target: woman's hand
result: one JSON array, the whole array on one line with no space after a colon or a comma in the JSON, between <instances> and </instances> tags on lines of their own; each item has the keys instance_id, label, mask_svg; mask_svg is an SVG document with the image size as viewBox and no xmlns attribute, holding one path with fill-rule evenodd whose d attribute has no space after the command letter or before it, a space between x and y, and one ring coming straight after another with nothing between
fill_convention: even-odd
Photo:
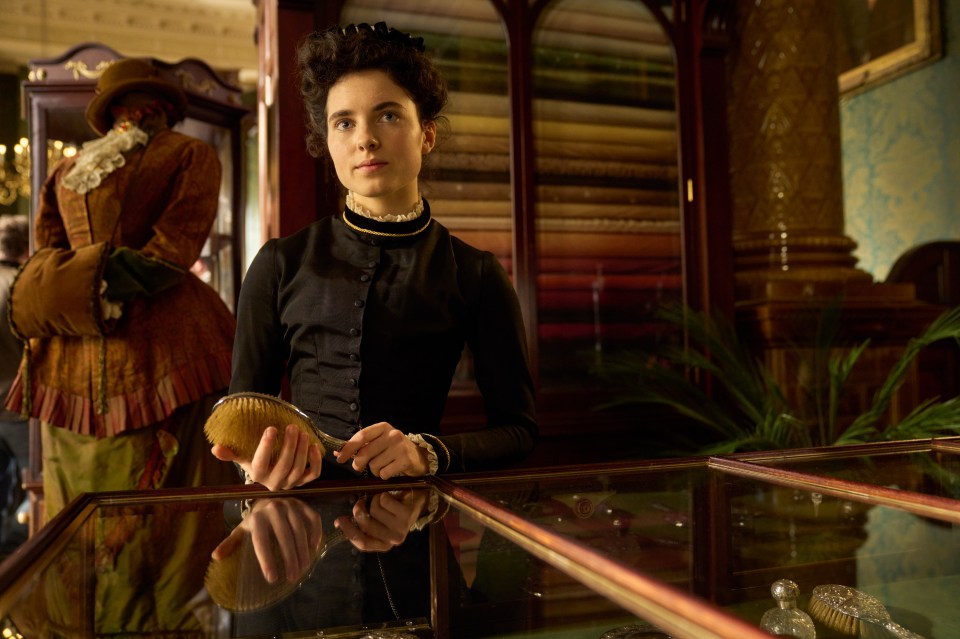
<instances>
[{"instance_id":1,"label":"woman's hand","mask_svg":"<svg viewBox=\"0 0 960 639\"><path fill-rule=\"evenodd\" d=\"M244 519L212 553L214 561L220 561L232 555L240 549L245 539L249 538L264 578L269 584L283 578L290 583L297 583L305 576L315 561L323 536L321 515L303 501L291 498L257 500Z\"/></svg>"},{"instance_id":2,"label":"woman's hand","mask_svg":"<svg viewBox=\"0 0 960 639\"><path fill-rule=\"evenodd\" d=\"M402 475L415 477L429 474L429 463L426 450L411 442L406 435L386 422L380 422L364 428L350 438L341 450L334 453L339 463L352 462L352 466L358 473L368 468L371 475L383 479L388 479Z\"/></svg>"},{"instance_id":3,"label":"woman's hand","mask_svg":"<svg viewBox=\"0 0 960 639\"><path fill-rule=\"evenodd\" d=\"M322 454L318 445L310 443L310 437L290 423L286 428L279 454L275 462L271 462L273 448L278 436L278 431L274 426L265 429L252 460L240 459L233 450L220 445L214 445L211 451L218 459L239 464L249 478L273 491L289 489L311 482L319 477L322 464Z\"/></svg>"},{"instance_id":4,"label":"woman's hand","mask_svg":"<svg viewBox=\"0 0 960 639\"><path fill-rule=\"evenodd\" d=\"M406 489L375 494L370 500L369 507L363 499L357 501L353 508L353 517L343 516L337 518L334 524L357 549L366 552L385 552L403 543L412 527L425 512L428 496L427 491Z\"/></svg>"}]
</instances>

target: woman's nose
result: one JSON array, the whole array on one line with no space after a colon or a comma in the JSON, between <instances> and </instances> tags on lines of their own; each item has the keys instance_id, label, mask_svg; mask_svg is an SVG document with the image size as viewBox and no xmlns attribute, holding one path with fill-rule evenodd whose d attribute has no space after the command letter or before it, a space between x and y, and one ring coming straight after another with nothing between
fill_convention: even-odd
<instances>
[{"instance_id":1,"label":"woman's nose","mask_svg":"<svg viewBox=\"0 0 960 639\"><path fill-rule=\"evenodd\" d=\"M364 133L359 139L361 140L360 145L361 148L367 150L373 150L379 147L379 142L372 134L368 133Z\"/></svg>"}]
</instances>

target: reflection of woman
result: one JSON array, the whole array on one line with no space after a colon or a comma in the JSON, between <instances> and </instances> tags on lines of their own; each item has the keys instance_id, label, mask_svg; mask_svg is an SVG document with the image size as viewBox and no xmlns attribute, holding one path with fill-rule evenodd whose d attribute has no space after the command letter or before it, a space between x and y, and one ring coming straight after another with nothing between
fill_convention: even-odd
<instances>
[{"instance_id":1,"label":"reflection of woman","mask_svg":"<svg viewBox=\"0 0 960 639\"><path fill-rule=\"evenodd\" d=\"M234 628L239 635L321 630L335 628L400 624L429 617L429 559L426 533L420 530L430 518L427 507L428 491L407 489L376 493L356 500L344 500L339 497L319 498L313 504L291 497L256 500L239 526L215 549L206 584L213 600L231 610L242 610L234 617ZM333 521L338 533L324 530L324 521Z\"/></svg>"},{"instance_id":2,"label":"reflection of woman","mask_svg":"<svg viewBox=\"0 0 960 639\"><path fill-rule=\"evenodd\" d=\"M313 155L328 153L347 192L346 209L339 216L329 216L290 237L268 241L252 263L241 290L231 390L277 394L284 374L289 375L293 403L313 417L326 432L348 441L336 463L322 464L317 448L307 449L306 438L285 437L280 459L272 465L269 456L277 431L268 428L253 460L237 459L232 451L216 446L213 454L242 464L249 477L273 489L294 487L320 477L344 476L348 468L384 478L500 467L528 455L536 440L532 387L518 302L510 280L494 256L463 243L432 218L429 204L419 196L418 177L423 159L433 148L447 91L440 74L423 52L422 43L381 24L332 29L309 36L299 50L302 87L309 123L308 146ZM473 354L477 383L484 399L488 425L479 432L440 435L440 422L452 376L466 344Z\"/></svg>"},{"instance_id":3,"label":"reflection of woman","mask_svg":"<svg viewBox=\"0 0 960 639\"><path fill-rule=\"evenodd\" d=\"M24 298L14 297L15 328L32 340L7 401L8 408L30 414L41 422L45 508L48 519L79 493L221 483L231 479L231 469L208 455L201 427L213 403L227 388L234 319L215 291L187 271L198 257L216 215L220 183L220 165L213 147L167 128L183 117L187 99L179 87L160 78L156 68L144 60L130 59L115 62L104 71L86 113L89 124L102 136L55 166L40 193L35 228L36 247L56 249L39 255L63 257L63 265L55 278L18 282ZM78 255L93 255L92 268L75 266ZM106 286L105 298L94 303L95 288ZM52 316L38 301L51 300ZM73 307L62 301L87 296Z\"/></svg>"}]
</instances>

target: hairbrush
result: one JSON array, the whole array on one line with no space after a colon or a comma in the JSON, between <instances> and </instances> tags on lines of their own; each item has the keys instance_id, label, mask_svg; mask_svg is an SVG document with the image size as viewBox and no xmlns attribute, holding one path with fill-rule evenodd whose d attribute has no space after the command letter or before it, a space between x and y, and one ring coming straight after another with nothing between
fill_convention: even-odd
<instances>
[{"instance_id":1,"label":"hairbrush","mask_svg":"<svg viewBox=\"0 0 960 639\"><path fill-rule=\"evenodd\" d=\"M811 617L831 629L848 636L859 636L871 638L892 637L899 639L924 639L921 635L915 633L892 621L890 614L879 600L867 594L850 587L836 584L819 585L813 589L809 607Z\"/></svg>"},{"instance_id":2,"label":"hairbrush","mask_svg":"<svg viewBox=\"0 0 960 639\"><path fill-rule=\"evenodd\" d=\"M318 550L317 555L304 571L298 580L292 581L281 577L272 582L268 582L260 566L252 539L249 535L237 550L224 558L211 560L205 575L204 584L212 600L220 607L231 612L247 612L259 610L276 604L294 593L311 575L318 564L331 549L346 539L340 530L336 528L325 540ZM281 556L277 540L273 537L271 550L276 558Z\"/></svg>"},{"instance_id":3,"label":"hairbrush","mask_svg":"<svg viewBox=\"0 0 960 639\"><path fill-rule=\"evenodd\" d=\"M320 446L323 455L332 450L340 450L346 442L322 431L309 416L294 405L276 397L254 392L239 392L225 396L215 404L204 426L204 432L210 444L218 444L230 449L242 459L252 459L265 429L270 426L277 427L278 435L271 459L276 460L282 445L286 425L293 424L302 432L307 433L312 443Z\"/></svg>"}]
</instances>

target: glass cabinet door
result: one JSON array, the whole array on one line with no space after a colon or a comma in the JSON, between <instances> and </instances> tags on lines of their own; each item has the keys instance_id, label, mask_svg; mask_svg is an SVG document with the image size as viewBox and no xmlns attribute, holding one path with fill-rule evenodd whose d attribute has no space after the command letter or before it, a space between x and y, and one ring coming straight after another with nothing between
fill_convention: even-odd
<instances>
[{"instance_id":1,"label":"glass cabinet door","mask_svg":"<svg viewBox=\"0 0 960 639\"><path fill-rule=\"evenodd\" d=\"M184 120L176 125L175 129L205 141L216 149L222 166L218 213L200 257L191 269L200 279L215 289L229 308L235 310L242 275L244 230L244 209L242 128L247 126L248 109L240 103L240 89L228 84L202 61L189 59L174 63L153 60L163 76L184 89L188 102ZM110 48L96 44L84 44L73 48L55 58L31 61L28 79L23 85L32 162L30 215L33 220L41 187L57 160L80 149L83 143L97 137L85 120L85 110L94 93L97 79L109 64L124 57ZM39 429L35 420L31 420L31 441L30 462L24 473L24 483L30 499L30 531L35 533L42 521L42 474Z\"/></svg>"},{"instance_id":2,"label":"glass cabinet door","mask_svg":"<svg viewBox=\"0 0 960 639\"><path fill-rule=\"evenodd\" d=\"M639 348L664 337L650 319L657 306L683 299L683 278L675 71L667 14L662 4L635 0L561 0L529 2L529 11L520 11L515 2L460 0L453 2L395 2L387 0L345 0L339 16L340 24L386 21L389 26L423 37L429 54L437 60L450 87L449 134L430 155L424 172L423 193L431 202L434 216L465 241L494 253L514 278L523 308L538 381L541 414L592 412L603 386L595 372L605 356ZM460 390L470 390L469 353L461 365ZM524 25L507 34L518 13L523 13Z\"/></svg>"},{"instance_id":3,"label":"glass cabinet door","mask_svg":"<svg viewBox=\"0 0 960 639\"><path fill-rule=\"evenodd\" d=\"M511 190L510 112L506 34L494 5L487 0L473 0L453 2L360 2L349 0L343 4L340 23L375 23L384 20L391 27L423 38L428 52L436 62L447 83L449 102L444 112L447 122L439 128L438 143L425 160L420 182L422 195L430 202L432 216L465 241L478 248L492 252L513 277L513 213ZM454 395L474 392L471 354L466 350L458 368L452 390Z\"/></svg>"},{"instance_id":4,"label":"glass cabinet door","mask_svg":"<svg viewBox=\"0 0 960 639\"><path fill-rule=\"evenodd\" d=\"M662 337L652 314L662 304L679 302L683 296L675 69L670 38L649 6L635 0L556 0L543 4L533 32L533 128L536 151L536 212L538 255L537 300L541 389L568 392L604 384L596 372L610 356L643 349Z\"/></svg>"},{"instance_id":5,"label":"glass cabinet door","mask_svg":"<svg viewBox=\"0 0 960 639\"><path fill-rule=\"evenodd\" d=\"M208 241L193 271L204 281L216 289L229 308L234 309L242 273L243 221L243 181L241 177L244 166L241 134L249 110L240 103L240 89L227 83L203 62L192 58L175 63L154 60L162 75L183 88L189 100L184 120L176 125L174 129L208 142L217 150L222 168L219 211ZM88 44L75 47L55 58L31 61L28 79L23 86L32 156L31 192L31 217L35 212L37 195L54 162L65 153L74 153L85 142L96 137L84 118L86 106L93 95L97 79L108 65L124 56L102 45Z\"/></svg>"}]
</instances>

